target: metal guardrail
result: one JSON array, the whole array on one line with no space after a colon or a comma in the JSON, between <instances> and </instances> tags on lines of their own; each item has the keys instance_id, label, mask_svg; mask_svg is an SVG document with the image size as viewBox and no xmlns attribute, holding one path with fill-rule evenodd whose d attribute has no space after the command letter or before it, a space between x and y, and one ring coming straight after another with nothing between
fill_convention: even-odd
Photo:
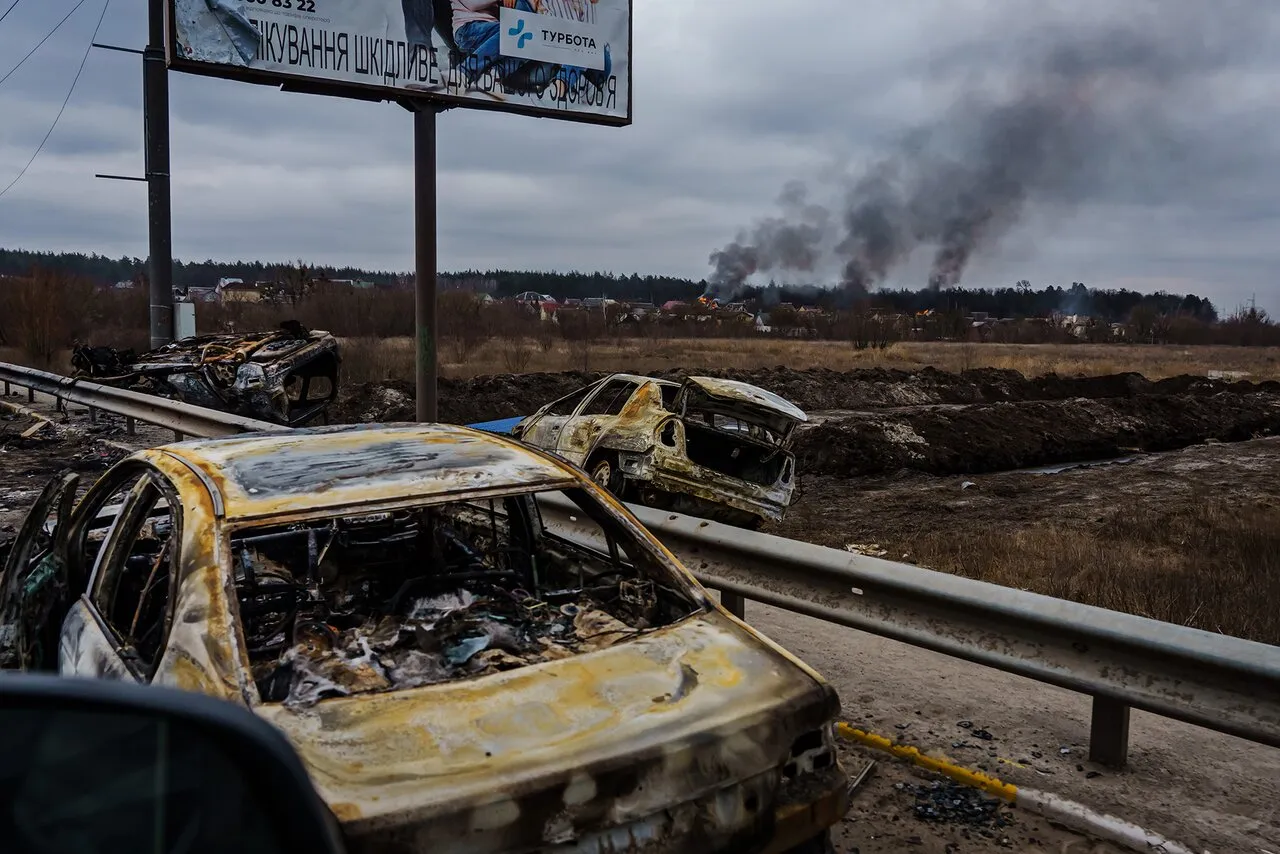
<instances>
[{"instance_id":1,"label":"metal guardrail","mask_svg":"<svg viewBox=\"0 0 1280 854\"><path fill-rule=\"evenodd\" d=\"M0 362L0 380L6 397L12 393L11 385L27 389L29 401L34 399L37 392L60 400L120 415L132 420L173 430L176 436L214 437L246 432L288 430L286 426L189 405L152 395L107 386L82 379L70 378L47 372Z\"/></svg>"},{"instance_id":2,"label":"metal guardrail","mask_svg":"<svg viewBox=\"0 0 1280 854\"><path fill-rule=\"evenodd\" d=\"M902 564L750 531L645 507L629 506L634 515L707 586L722 591L723 601L743 617L742 599L760 602L1094 696L1091 758L1114 765L1123 765L1127 749L1128 713L1130 706L1272 746L1280 746L1280 648ZM590 538L590 527L576 522L570 502L545 498L541 503L545 522L579 541Z\"/></svg>"},{"instance_id":3,"label":"metal guardrail","mask_svg":"<svg viewBox=\"0 0 1280 854\"><path fill-rule=\"evenodd\" d=\"M1091 759L1115 766L1123 765L1127 754L1129 711L1132 707L1280 748L1280 648L887 561L754 532L645 507L628 505L631 512L707 586L721 591L723 604L741 617L748 599L871 633L1093 696ZM239 432L290 428L1 363L0 382L16 385L195 436L220 436ZM570 537L590 542L593 533L576 521L569 503L547 498L542 503L546 522Z\"/></svg>"}]
</instances>

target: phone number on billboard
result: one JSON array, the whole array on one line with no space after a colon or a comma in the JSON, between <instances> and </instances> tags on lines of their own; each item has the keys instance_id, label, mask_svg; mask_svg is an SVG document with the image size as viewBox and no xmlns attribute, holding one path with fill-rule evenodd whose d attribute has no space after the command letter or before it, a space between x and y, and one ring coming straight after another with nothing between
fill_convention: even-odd
<instances>
[{"instance_id":1,"label":"phone number on billboard","mask_svg":"<svg viewBox=\"0 0 1280 854\"><path fill-rule=\"evenodd\" d=\"M315 0L245 0L250 4L255 3L266 6L268 5L276 8L289 9L294 9L305 12L315 12L316 5Z\"/></svg>"}]
</instances>

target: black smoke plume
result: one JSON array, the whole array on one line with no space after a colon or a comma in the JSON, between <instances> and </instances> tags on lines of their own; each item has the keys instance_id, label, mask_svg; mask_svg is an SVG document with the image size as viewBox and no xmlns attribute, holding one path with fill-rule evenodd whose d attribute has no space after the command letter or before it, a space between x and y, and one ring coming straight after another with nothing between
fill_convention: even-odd
<instances>
[{"instance_id":1,"label":"black smoke plume","mask_svg":"<svg viewBox=\"0 0 1280 854\"><path fill-rule=\"evenodd\" d=\"M873 289L920 248L933 253L928 285L938 290L958 285L975 254L994 247L1021 219L1029 202L1072 205L1128 182L1158 159L1165 167L1176 154L1177 115L1188 113L1188 95L1237 58L1244 45L1271 29L1259 21L1269 13L1264 3L1228 1L1221 6L1190 0L1167 0L1158 4L1136 5L1128 20L1042 31L1002 86L974 86L957 98L941 116L909 131L859 175L849 176L834 211L808 201L804 184L791 181L780 200L781 215L765 219L710 256L712 293L731 297L754 272L806 273L838 267L842 286L855 295Z\"/></svg>"}]
</instances>

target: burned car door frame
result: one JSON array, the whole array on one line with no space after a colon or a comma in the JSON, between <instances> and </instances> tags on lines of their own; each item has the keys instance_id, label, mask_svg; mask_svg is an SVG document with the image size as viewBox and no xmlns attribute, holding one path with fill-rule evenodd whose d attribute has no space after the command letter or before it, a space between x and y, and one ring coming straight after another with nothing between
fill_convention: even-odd
<instances>
[{"instance_id":1,"label":"burned car door frame","mask_svg":"<svg viewBox=\"0 0 1280 854\"><path fill-rule=\"evenodd\" d=\"M602 379L578 389L542 407L530 417L517 437L539 447L555 450L564 426L575 414L589 395L606 380Z\"/></svg>"},{"instance_id":2,"label":"burned car door frame","mask_svg":"<svg viewBox=\"0 0 1280 854\"><path fill-rule=\"evenodd\" d=\"M70 525L79 475L65 472L48 482L28 512L0 572L0 661L6 667L42 670L56 670L57 634L62 623L53 616L63 613L72 586L62 542Z\"/></svg>"},{"instance_id":3,"label":"burned car door frame","mask_svg":"<svg viewBox=\"0 0 1280 854\"><path fill-rule=\"evenodd\" d=\"M175 489L161 473L141 461L126 460L104 474L71 510L75 482L61 492L64 510L55 529L48 553L56 560L58 597L56 607L41 610L41 643L39 669L57 669L82 675L149 681L154 673L157 656L141 657L136 652L139 627L158 634L151 646L161 650L167 638L173 602L169 593L179 568L178 553L181 540L181 509ZM113 600L101 601L108 585L117 585L134 550L143 527L160 515L169 517L163 546L149 567L139 597L127 620L112 620ZM16 562L30 552L34 534L47 525L47 512L36 527L34 509L10 556ZM150 626L141 626L143 607L150 600ZM0 616L0 626L16 625L7 612ZM17 667L30 667L33 662L13 662ZM111 504L123 492L125 500ZM109 592L119 595L119 587L111 587ZM50 485L68 482L67 476Z\"/></svg>"},{"instance_id":4,"label":"burned car door frame","mask_svg":"<svg viewBox=\"0 0 1280 854\"><path fill-rule=\"evenodd\" d=\"M120 506L97 555L83 605L100 637L134 678L145 683L154 677L168 640L174 609L176 584L181 571L182 535L182 506L176 490L164 475L145 466L123 474L123 483L133 474L137 478ZM74 609L66 622L73 623L78 615ZM118 667L108 668L118 674Z\"/></svg>"}]
</instances>

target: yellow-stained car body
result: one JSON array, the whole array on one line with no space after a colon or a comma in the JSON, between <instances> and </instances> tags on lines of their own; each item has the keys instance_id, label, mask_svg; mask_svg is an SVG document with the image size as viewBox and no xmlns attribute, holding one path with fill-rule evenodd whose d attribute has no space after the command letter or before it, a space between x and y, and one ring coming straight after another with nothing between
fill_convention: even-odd
<instances>
[{"instance_id":1,"label":"yellow-stained car body","mask_svg":"<svg viewBox=\"0 0 1280 854\"><path fill-rule=\"evenodd\" d=\"M808 420L806 414L792 403L763 388L733 380L693 376L681 383L645 376L616 373L550 403L515 425L513 436L584 468L597 484L645 504L750 527L781 520L796 495L796 463L791 447L794 428Z\"/></svg>"},{"instance_id":2,"label":"yellow-stained car body","mask_svg":"<svg viewBox=\"0 0 1280 854\"><path fill-rule=\"evenodd\" d=\"M66 607L47 618L58 623L56 666L63 674L146 681L192 690L248 706L289 735L355 851L403 852L660 851L782 851L822 836L847 807L847 780L834 755L831 727L840 707L833 689L807 666L721 608L666 549L615 500L568 464L505 439L460 427L413 425L360 430L332 428L181 443L140 452L113 467L56 526L47 549L15 547L3 584L10 594L53 560L66 584ZM235 537L268 524L278 530L341 514L396 514L400 509L462 499L480 503L515 491L578 490L616 529L628 554L662 568L659 582L695 604L686 617L593 651L479 676L401 689L329 697L305 706L263 700L242 621ZM101 587L110 583L134 499L157 494L172 515L174 553L157 552L147 589L168 574L161 640L133 640L116 623L137 625L148 604L114 615ZM3 611L28 667L39 666L38 609L6 596Z\"/></svg>"}]
</instances>

